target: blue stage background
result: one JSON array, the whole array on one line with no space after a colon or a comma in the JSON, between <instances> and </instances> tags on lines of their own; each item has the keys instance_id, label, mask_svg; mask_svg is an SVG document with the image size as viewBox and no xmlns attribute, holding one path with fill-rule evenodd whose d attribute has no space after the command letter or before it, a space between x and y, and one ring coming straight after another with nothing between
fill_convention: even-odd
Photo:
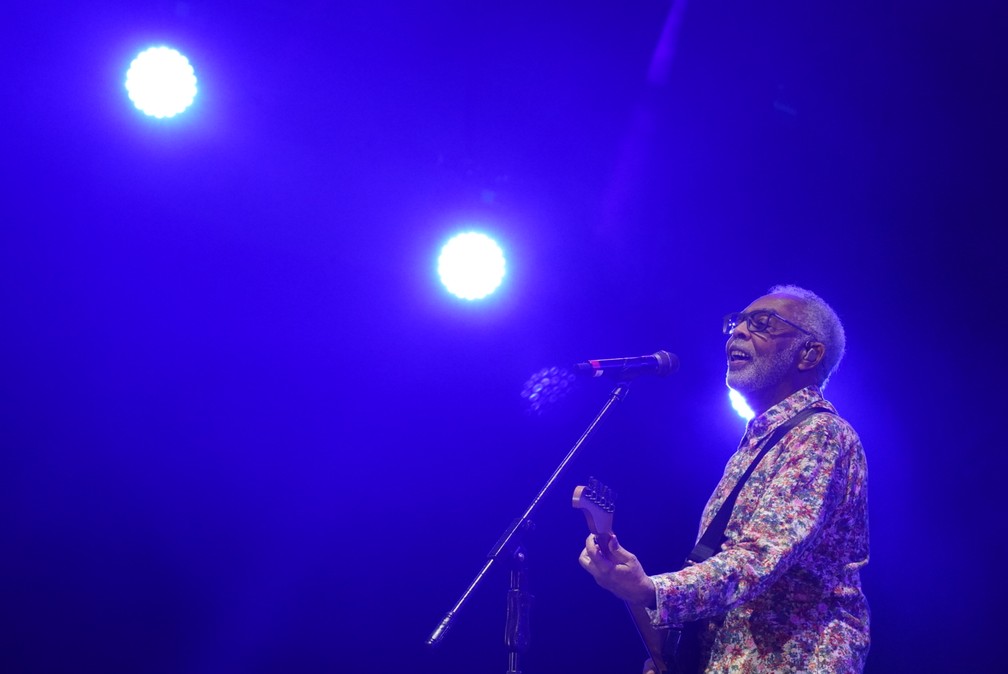
<instances>
[{"instance_id":1,"label":"blue stage background","mask_svg":"<svg viewBox=\"0 0 1008 674\"><path fill-rule=\"evenodd\" d=\"M577 567L585 523L568 505L573 486L594 474L620 491L617 531L650 571L672 568L690 547L701 507L744 427L727 402L721 317L781 282L812 287L834 305L846 323L850 350L826 394L859 430L870 461L872 559L863 576L874 615L869 673L993 671L1004 603L1004 456L997 386L1005 326L1004 292L1006 11L998 2L689 3L677 30L666 29L671 3L422 2L193 2L25 3L5 9L2 241L3 336L0 596L4 617L0 670L13 673L504 672L505 568L495 569L434 652L423 642L609 394L606 383L589 381L541 415L528 415L519 392L532 372L585 359L674 350L683 366L671 379L640 380L540 508L527 543L535 602L526 672L638 672L642 653L621 606ZM121 84L134 53L161 42L187 53L201 89L193 108L170 123L152 123L131 108ZM470 222L497 236L509 258L509 274L497 296L469 306L442 293L433 268L439 245Z\"/></svg>"}]
</instances>

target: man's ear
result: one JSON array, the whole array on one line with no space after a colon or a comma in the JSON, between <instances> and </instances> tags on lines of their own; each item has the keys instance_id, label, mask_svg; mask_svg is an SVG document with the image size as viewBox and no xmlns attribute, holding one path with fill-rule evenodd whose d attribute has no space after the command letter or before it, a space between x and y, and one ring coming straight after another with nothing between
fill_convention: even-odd
<instances>
[{"instance_id":1,"label":"man's ear","mask_svg":"<svg viewBox=\"0 0 1008 674\"><path fill-rule=\"evenodd\" d=\"M825 353L825 345L820 342L809 341L804 346L802 350L798 365L799 370L809 370L819 365Z\"/></svg>"}]
</instances>

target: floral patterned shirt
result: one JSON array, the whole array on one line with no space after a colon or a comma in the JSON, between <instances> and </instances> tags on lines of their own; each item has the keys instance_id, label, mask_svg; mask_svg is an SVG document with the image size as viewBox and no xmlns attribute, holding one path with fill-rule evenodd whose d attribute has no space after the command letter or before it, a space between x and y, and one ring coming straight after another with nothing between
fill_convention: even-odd
<instances>
[{"instance_id":1,"label":"floral patterned shirt","mask_svg":"<svg viewBox=\"0 0 1008 674\"><path fill-rule=\"evenodd\" d=\"M657 610L649 611L655 626L667 626L703 619L701 641L708 674L817 673L861 673L869 646L869 609L860 585L859 570L868 562L867 471L863 447L852 426L835 414L815 414L803 421L766 454L741 491L726 529L726 539L719 552L706 560L676 572L651 576L656 586ZM802 410L813 405L835 411L814 386L796 392L748 423L747 431L704 510L700 530L701 535L773 430Z\"/></svg>"}]
</instances>

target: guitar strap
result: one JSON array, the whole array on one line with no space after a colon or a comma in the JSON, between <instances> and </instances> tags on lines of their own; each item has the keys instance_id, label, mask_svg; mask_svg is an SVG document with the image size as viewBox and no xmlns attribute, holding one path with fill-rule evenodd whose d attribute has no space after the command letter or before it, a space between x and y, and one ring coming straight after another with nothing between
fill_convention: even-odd
<instances>
[{"instance_id":1,"label":"guitar strap","mask_svg":"<svg viewBox=\"0 0 1008 674\"><path fill-rule=\"evenodd\" d=\"M767 441L739 479L732 491L721 506L702 536L687 558L687 565L704 561L718 551L726 538L725 531L739 494L753 472L766 454L790 431L811 415L818 413L831 413L829 409L818 407L810 407L801 411L785 423L778 427Z\"/></svg>"},{"instance_id":2,"label":"guitar strap","mask_svg":"<svg viewBox=\"0 0 1008 674\"><path fill-rule=\"evenodd\" d=\"M684 567L704 561L716 553L726 539L725 531L739 494L753 472L766 454L784 437L794 428L807 418L817 413L832 413L829 409L813 406L803 410L776 429L747 468L706 529L698 542L688 556ZM683 626L674 652L675 672L694 674L700 670L700 648L699 639L700 627L704 621L692 621Z\"/></svg>"}]
</instances>

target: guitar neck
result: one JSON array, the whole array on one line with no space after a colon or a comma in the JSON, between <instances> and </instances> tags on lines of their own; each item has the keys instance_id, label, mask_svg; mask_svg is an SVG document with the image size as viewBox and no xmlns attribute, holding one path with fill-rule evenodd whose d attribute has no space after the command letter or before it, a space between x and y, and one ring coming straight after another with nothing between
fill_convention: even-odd
<instances>
[{"instance_id":1,"label":"guitar neck","mask_svg":"<svg viewBox=\"0 0 1008 674\"><path fill-rule=\"evenodd\" d=\"M609 539L612 535L613 503L616 495L593 480L588 485L575 488L572 502L573 507L582 511L586 518L589 529L601 547L607 548ZM628 611L658 674L671 673L665 653L665 643L670 631L663 629L659 630L652 626L650 617L644 607L625 602Z\"/></svg>"},{"instance_id":2,"label":"guitar neck","mask_svg":"<svg viewBox=\"0 0 1008 674\"><path fill-rule=\"evenodd\" d=\"M664 674L670 671L665 655L665 642L668 635L668 630L658 630L652 626L650 617L644 607L632 605L626 601L625 604L648 654L654 664L658 674Z\"/></svg>"}]
</instances>

